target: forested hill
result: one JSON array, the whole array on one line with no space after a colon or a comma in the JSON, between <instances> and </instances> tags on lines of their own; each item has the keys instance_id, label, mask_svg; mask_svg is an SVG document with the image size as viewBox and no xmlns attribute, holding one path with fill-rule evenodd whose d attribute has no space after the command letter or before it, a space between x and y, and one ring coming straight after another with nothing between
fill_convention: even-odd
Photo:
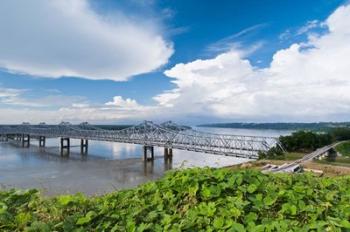
<instances>
[{"instance_id":1,"label":"forested hill","mask_svg":"<svg viewBox=\"0 0 350 232\"><path fill-rule=\"evenodd\" d=\"M320 122L316 123L222 123L202 124L197 126L202 127L208 127L229 128L234 128L255 129L265 129L286 130L326 130L331 128L340 127L350 127L350 122Z\"/></svg>"}]
</instances>

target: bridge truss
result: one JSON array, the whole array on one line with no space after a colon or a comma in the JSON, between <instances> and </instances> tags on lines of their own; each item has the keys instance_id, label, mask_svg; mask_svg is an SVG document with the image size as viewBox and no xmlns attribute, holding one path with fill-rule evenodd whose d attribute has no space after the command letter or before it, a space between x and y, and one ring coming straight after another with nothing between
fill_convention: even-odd
<instances>
[{"instance_id":1,"label":"bridge truss","mask_svg":"<svg viewBox=\"0 0 350 232\"><path fill-rule=\"evenodd\" d=\"M108 141L114 142L138 144L146 146L153 146L207 153L230 156L249 158L256 159L259 151L266 151L272 147L278 145L278 139L273 137L251 136L238 135L216 134L197 131L187 127L178 125L171 122L167 122L160 124L156 124L150 121L145 121L138 125L119 130L108 130L104 129L84 123L78 125L74 125L67 123L62 123L58 125L48 125L44 124L34 125L27 124L15 125L0 125L0 136L17 135L25 135L36 138L46 137L47 138L53 138L57 137L87 140Z\"/></svg>"}]
</instances>

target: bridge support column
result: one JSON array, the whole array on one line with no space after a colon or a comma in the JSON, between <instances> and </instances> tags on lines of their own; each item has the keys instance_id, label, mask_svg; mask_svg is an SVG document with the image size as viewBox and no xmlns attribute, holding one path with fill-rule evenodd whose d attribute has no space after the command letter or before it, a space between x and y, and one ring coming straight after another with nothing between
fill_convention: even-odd
<instances>
[{"instance_id":1,"label":"bridge support column","mask_svg":"<svg viewBox=\"0 0 350 232\"><path fill-rule=\"evenodd\" d=\"M171 157L173 156L173 152L172 148L168 148L168 152L170 158Z\"/></svg>"},{"instance_id":2,"label":"bridge support column","mask_svg":"<svg viewBox=\"0 0 350 232\"><path fill-rule=\"evenodd\" d=\"M70 139L68 138L61 138L61 154L62 156L66 154L67 155L69 155L70 151Z\"/></svg>"},{"instance_id":3,"label":"bridge support column","mask_svg":"<svg viewBox=\"0 0 350 232\"><path fill-rule=\"evenodd\" d=\"M9 141L8 140L8 135L0 135L0 141L5 142Z\"/></svg>"},{"instance_id":4,"label":"bridge support column","mask_svg":"<svg viewBox=\"0 0 350 232\"><path fill-rule=\"evenodd\" d=\"M46 141L46 137L44 136L39 136L39 147L45 147Z\"/></svg>"},{"instance_id":5,"label":"bridge support column","mask_svg":"<svg viewBox=\"0 0 350 232\"><path fill-rule=\"evenodd\" d=\"M144 160L147 161L153 161L154 159L154 147L152 146L145 146L147 145L143 146L144 156ZM148 152L150 152L151 157L148 157Z\"/></svg>"},{"instance_id":6,"label":"bridge support column","mask_svg":"<svg viewBox=\"0 0 350 232\"><path fill-rule=\"evenodd\" d=\"M164 151L164 158L172 157L173 153L172 148L166 148L165 146Z\"/></svg>"},{"instance_id":7,"label":"bridge support column","mask_svg":"<svg viewBox=\"0 0 350 232\"><path fill-rule=\"evenodd\" d=\"M337 151L336 153L335 148L334 150L333 148L329 150L325 153L327 161L333 162L335 161L337 156Z\"/></svg>"},{"instance_id":8,"label":"bridge support column","mask_svg":"<svg viewBox=\"0 0 350 232\"><path fill-rule=\"evenodd\" d=\"M81 153L82 155L86 155L88 152L88 140L86 139L81 139Z\"/></svg>"},{"instance_id":9,"label":"bridge support column","mask_svg":"<svg viewBox=\"0 0 350 232\"><path fill-rule=\"evenodd\" d=\"M173 156L172 148L166 148L165 146L164 151L164 170L166 171L172 169L172 154Z\"/></svg>"},{"instance_id":10,"label":"bridge support column","mask_svg":"<svg viewBox=\"0 0 350 232\"><path fill-rule=\"evenodd\" d=\"M22 147L27 147L27 149L30 145L30 135L22 134L21 140L22 142Z\"/></svg>"}]
</instances>

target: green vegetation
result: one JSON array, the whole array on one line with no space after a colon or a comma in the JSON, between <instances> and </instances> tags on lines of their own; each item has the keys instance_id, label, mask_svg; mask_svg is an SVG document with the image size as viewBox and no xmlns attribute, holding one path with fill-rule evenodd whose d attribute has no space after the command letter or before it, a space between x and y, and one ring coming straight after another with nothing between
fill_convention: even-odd
<instances>
[{"instance_id":1,"label":"green vegetation","mask_svg":"<svg viewBox=\"0 0 350 232\"><path fill-rule=\"evenodd\" d=\"M291 161L300 159L306 155L306 153L300 152L286 152L281 156L276 156L275 159L278 160L289 160Z\"/></svg>"},{"instance_id":2,"label":"green vegetation","mask_svg":"<svg viewBox=\"0 0 350 232\"><path fill-rule=\"evenodd\" d=\"M300 131L295 132L290 135L284 136L280 136L279 139L280 145L284 148L279 147L275 147L264 153L260 153L259 156L262 159L266 158L271 159L285 159L285 153L283 150L290 153L293 152L304 153L308 153L313 151L324 146L329 145L338 141L350 140L350 128L333 128L326 132ZM343 145L338 148L343 150L339 153L345 152L345 154L350 154L350 144L346 145L348 143L343 143Z\"/></svg>"},{"instance_id":3,"label":"green vegetation","mask_svg":"<svg viewBox=\"0 0 350 232\"><path fill-rule=\"evenodd\" d=\"M299 152L287 152L286 151L284 160L295 160L300 159L305 156L305 153Z\"/></svg>"},{"instance_id":4,"label":"green vegetation","mask_svg":"<svg viewBox=\"0 0 350 232\"><path fill-rule=\"evenodd\" d=\"M261 153L260 155L260 159L266 158L270 159L279 160L287 160L291 161L293 160L297 160L305 156L305 153L301 152L282 152L282 150L278 148L273 148L275 149L271 149L266 153ZM276 150L277 149L279 150Z\"/></svg>"},{"instance_id":5,"label":"green vegetation","mask_svg":"<svg viewBox=\"0 0 350 232\"><path fill-rule=\"evenodd\" d=\"M280 136L279 140L284 149L289 152L310 152L316 149L330 144L334 142L332 135L329 133L317 133L309 131L297 131L299 132L295 132L288 136Z\"/></svg>"},{"instance_id":6,"label":"green vegetation","mask_svg":"<svg viewBox=\"0 0 350 232\"><path fill-rule=\"evenodd\" d=\"M284 152L291 153L307 153L317 149L318 148L331 144L333 141L333 136L329 133L317 133L309 131L298 131L286 136L280 136L279 138L280 146L271 148L269 151L259 153L259 159L286 159L286 153Z\"/></svg>"},{"instance_id":7,"label":"green vegetation","mask_svg":"<svg viewBox=\"0 0 350 232\"><path fill-rule=\"evenodd\" d=\"M121 191L98 197L88 198L82 195L64 195L53 198L42 198L35 189L23 192L14 190L0 192L0 231L174 231L332 231L350 231L350 177L320 178L305 174L296 175L278 174L263 174L254 170L234 171L226 169L210 169L190 169L182 171L173 171L166 174L161 180L145 184L134 189Z\"/></svg>"},{"instance_id":8,"label":"green vegetation","mask_svg":"<svg viewBox=\"0 0 350 232\"><path fill-rule=\"evenodd\" d=\"M322 164L326 164L336 166L350 167L350 158L348 157L336 157L335 159L331 160L325 159L321 160L317 160L316 162Z\"/></svg>"},{"instance_id":9,"label":"green vegetation","mask_svg":"<svg viewBox=\"0 0 350 232\"><path fill-rule=\"evenodd\" d=\"M350 157L350 142L345 142L343 143L342 143L338 145L335 147L336 151L343 155L344 156Z\"/></svg>"},{"instance_id":10,"label":"green vegetation","mask_svg":"<svg viewBox=\"0 0 350 232\"><path fill-rule=\"evenodd\" d=\"M334 141L339 141L350 140L350 128L334 128L330 130L328 130L328 132L332 137Z\"/></svg>"}]
</instances>

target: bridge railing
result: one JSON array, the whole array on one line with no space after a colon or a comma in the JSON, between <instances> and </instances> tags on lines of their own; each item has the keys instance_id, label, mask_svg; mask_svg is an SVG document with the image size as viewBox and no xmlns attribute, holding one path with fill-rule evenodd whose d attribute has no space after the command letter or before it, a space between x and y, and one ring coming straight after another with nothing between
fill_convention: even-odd
<instances>
[{"instance_id":1,"label":"bridge railing","mask_svg":"<svg viewBox=\"0 0 350 232\"><path fill-rule=\"evenodd\" d=\"M61 125L24 125L0 126L0 134L28 134L32 136L61 137L65 137L83 139L129 143L158 146L212 153L217 154L232 155L243 154L243 156L252 156L256 157L258 151L265 151L276 144L277 138L267 137L232 135L226 135L200 132L178 126L175 124L159 125L146 121L144 123L135 126L120 130L107 130L85 124L81 125L59 124Z\"/></svg>"}]
</instances>

